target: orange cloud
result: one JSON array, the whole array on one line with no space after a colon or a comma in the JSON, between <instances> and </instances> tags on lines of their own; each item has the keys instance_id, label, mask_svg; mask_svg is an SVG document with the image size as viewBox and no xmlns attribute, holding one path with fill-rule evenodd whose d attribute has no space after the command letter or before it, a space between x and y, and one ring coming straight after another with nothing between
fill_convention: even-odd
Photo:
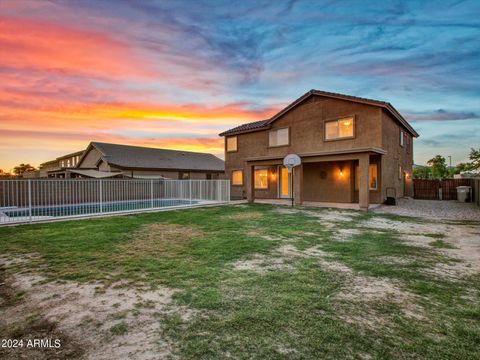
<instances>
[{"instance_id":1,"label":"orange cloud","mask_svg":"<svg viewBox=\"0 0 480 360\"><path fill-rule=\"evenodd\" d=\"M90 76L102 79L106 77L110 79L136 77L147 79L153 76L157 77L161 74L153 69L152 65L145 59L136 54L133 48L126 43L100 33L56 24L13 17L1 16L0 21L0 52L2 56L1 63L3 67L24 71L29 70L36 70L67 75Z\"/></svg>"}]
</instances>

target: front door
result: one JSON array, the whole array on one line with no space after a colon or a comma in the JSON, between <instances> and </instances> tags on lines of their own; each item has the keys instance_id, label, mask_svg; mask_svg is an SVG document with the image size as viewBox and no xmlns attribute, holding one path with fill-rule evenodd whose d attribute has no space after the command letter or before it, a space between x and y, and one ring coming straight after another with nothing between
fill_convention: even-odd
<instances>
[{"instance_id":1,"label":"front door","mask_svg":"<svg viewBox=\"0 0 480 360\"><path fill-rule=\"evenodd\" d=\"M279 198L290 198L291 196L291 173L289 173L287 168L283 166L279 166Z\"/></svg>"}]
</instances>

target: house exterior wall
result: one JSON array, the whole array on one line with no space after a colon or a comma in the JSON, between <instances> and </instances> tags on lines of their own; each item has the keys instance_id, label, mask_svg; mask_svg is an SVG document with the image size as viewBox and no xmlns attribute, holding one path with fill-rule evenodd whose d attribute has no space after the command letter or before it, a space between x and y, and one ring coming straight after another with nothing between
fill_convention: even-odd
<instances>
[{"instance_id":1,"label":"house exterior wall","mask_svg":"<svg viewBox=\"0 0 480 360\"><path fill-rule=\"evenodd\" d=\"M328 202L350 203L354 201L354 195L352 183L354 174L353 161L344 161L340 162L331 162L307 163L303 165L303 201Z\"/></svg>"},{"instance_id":2,"label":"house exterior wall","mask_svg":"<svg viewBox=\"0 0 480 360\"><path fill-rule=\"evenodd\" d=\"M227 152L225 147L225 161L226 175L230 180L232 171L237 170L243 170L244 186L232 186L231 195L235 198L245 197L246 159L254 157L269 156L284 156L290 153L302 153L345 150L368 147L382 147L382 125L381 112L375 106L351 102L346 100L332 99L320 96L313 96L288 112L275 121L270 129L236 135L238 148L237 152ZM354 115L354 138L330 141L324 139L325 122ZM290 142L288 146L268 147L268 134L270 130L289 127ZM309 179L315 178L314 167L307 167L304 191L305 201L309 198L318 198L318 193L307 185ZM276 198L278 193L277 188L277 180L273 180L269 177L272 184L267 191L255 191L255 196L261 198L265 197ZM332 198L344 198L345 194L342 188L331 187L336 192L332 193Z\"/></svg>"},{"instance_id":3,"label":"house exterior wall","mask_svg":"<svg viewBox=\"0 0 480 360\"><path fill-rule=\"evenodd\" d=\"M88 168L93 169L91 168L96 168L98 162L101 158L101 153L96 149L92 147L84 156L83 160L81 162L78 167L81 168Z\"/></svg>"},{"instance_id":4,"label":"house exterior wall","mask_svg":"<svg viewBox=\"0 0 480 360\"><path fill-rule=\"evenodd\" d=\"M404 127L399 124L386 112L382 110L382 146L387 152L382 159L382 168L383 189L382 198L386 199L386 188L395 188L397 197L409 196L413 196L412 168L413 166L413 140ZM400 130L406 131L409 141L403 146L400 145ZM401 166L403 172L409 174L406 178L403 176L399 179L399 166Z\"/></svg>"}]
</instances>

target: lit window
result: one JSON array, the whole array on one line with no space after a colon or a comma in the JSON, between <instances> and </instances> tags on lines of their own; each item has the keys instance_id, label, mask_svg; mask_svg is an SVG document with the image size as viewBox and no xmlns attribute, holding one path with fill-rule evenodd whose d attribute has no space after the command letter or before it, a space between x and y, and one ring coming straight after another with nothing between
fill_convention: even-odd
<instances>
[{"instance_id":1,"label":"lit window","mask_svg":"<svg viewBox=\"0 0 480 360\"><path fill-rule=\"evenodd\" d=\"M269 146L273 147L274 146L279 146L288 145L289 143L289 130L288 128L285 128L281 129L273 130L269 131Z\"/></svg>"},{"instance_id":2,"label":"lit window","mask_svg":"<svg viewBox=\"0 0 480 360\"><path fill-rule=\"evenodd\" d=\"M67 167L70 167L71 165L70 159L68 159L67 162Z\"/></svg>"},{"instance_id":3,"label":"lit window","mask_svg":"<svg viewBox=\"0 0 480 360\"><path fill-rule=\"evenodd\" d=\"M254 181L255 189L267 189L268 187L268 170L266 169L258 169L260 170L255 170L254 177Z\"/></svg>"},{"instance_id":4,"label":"lit window","mask_svg":"<svg viewBox=\"0 0 480 360\"><path fill-rule=\"evenodd\" d=\"M369 189L372 190L377 190L377 164L370 164L369 167Z\"/></svg>"},{"instance_id":5,"label":"lit window","mask_svg":"<svg viewBox=\"0 0 480 360\"><path fill-rule=\"evenodd\" d=\"M377 190L378 188L378 171L377 164L370 164L369 167L369 190ZM358 164L355 168L355 190L359 190L360 178L359 168Z\"/></svg>"},{"instance_id":6,"label":"lit window","mask_svg":"<svg viewBox=\"0 0 480 360\"><path fill-rule=\"evenodd\" d=\"M64 167L65 165L63 159L60 163L61 167Z\"/></svg>"},{"instance_id":7,"label":"lit window","mask_svg":"<svg viewBox=\"0 0 480 360\"><path fill-rule=\"evenodd\" d=\"M404 146L405 138L404 140L405 135L403 131L401 129L400 132L400 145L403 146Z\"/></svg>"},{"instance_id":8,"label":"lit window","mask_svg":"<svg viewBox=\"0 0 480 360\"><path fill-rule=\"evenodd\" d=\"M229 137L226 139L227 143L227 152L230 152L237 151L237 137Z\"/></svg>"},{"instance_id":9,"label":"lit window","mask_svg":"<svg viewBox=\"0 0 480 360\"><path fill-rule=\"evenodd\" d=\"M232 185L243 185L243 171L241 170L234 170L236 171L232 171Z\"/></svg>"},{"instance_id":10,"label":"lit window","mask_svg":"<svg viewBox=\"0 0 480 360\"><path fill-rule=\"evenodd\" d=\"M354 137L354 117L345 118L333 121L329 121L325 123L325 139L328 140L338 139L345 138Z\"/></svg>"},{"instance_id":11,"label":"lit window","mask_svg":"<svg viewBox=\"0 0 480 360\"><path fill-rule=\"evenodd\" d=\"M179 175L179 179L184 180L190 179L190 173L188 172L180 172Z\"/></svg>"}]
</instances>

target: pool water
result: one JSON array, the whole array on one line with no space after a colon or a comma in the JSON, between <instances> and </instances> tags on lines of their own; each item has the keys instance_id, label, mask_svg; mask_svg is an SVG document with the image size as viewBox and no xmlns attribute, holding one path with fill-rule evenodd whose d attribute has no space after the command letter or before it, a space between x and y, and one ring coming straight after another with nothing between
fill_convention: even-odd
<instances>
[{"instance_id":1,"label":"pool water","mask_svg":"<svg viewBox=\"0 0 480 360\"><path fill-rule=\"evenodd\" d=\"M192 204L197 204L200 202L195 200L173 199L156 199L152 200L146 200L128 201L103 203L101 207L99 203L93 203L66 205L41 207L32 207L32 217L41 216L49 216L58 217L84 215L92 214L127 211L132 211L144 209L180 206L186 206ZM12 208L2 210L1 212L10 218L31 216L28 208Z\"/></svg>"}]
</instances>

